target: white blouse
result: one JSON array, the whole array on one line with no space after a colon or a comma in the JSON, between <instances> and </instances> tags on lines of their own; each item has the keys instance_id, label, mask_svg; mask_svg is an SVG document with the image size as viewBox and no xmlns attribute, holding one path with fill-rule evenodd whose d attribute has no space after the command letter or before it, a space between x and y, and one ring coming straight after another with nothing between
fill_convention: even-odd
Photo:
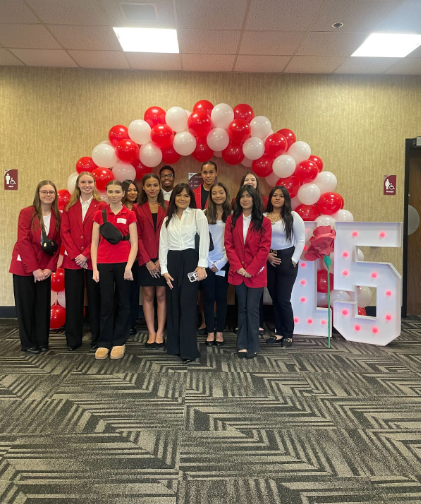
<instances>
[{"instance_id":1,"label":"white blouse","mask_svg":"<svg viewBox=\"0 0 421 504\"><path fill-rule=\"evenodd\" d=\"M245 243L248 231L249 228L251 223L251 219L252 215L251 214L247 217L244 216L244 214L242 214L243 218L243 235L244 243Z\"/></svg>"},{"instance_id":2,"label":"white blouse","mask_svg":"<svg viewBox=\"0 0 421 504\"><path fill-rule=\"evenodd\" d=\"M48 236L50 229L51 217L51 213L45 216L44 214L43 219L44 227L46 235Z\"/></svg>"},{"instance_id":3,"label":"white blouse","mask_svg":"<svg viewBox=\"0 0 421 504\"><path fill-rule=\"evenodd\" d=\"M209 224L209 230L212 236L212 240L214 245L214 249L209 252L208 261L208 267L211 268L214 264L219 271L226 265L227 261L227 257L225 249L224 241L225 223L221 220L217 220L215 224Z\"/></svg>"},{"instance_id":4,"label":"white blouse","mask_svg":"<svg viewBox=\"0 0 421 504\"><path fill-rule=\"evenodd\" d=\"M91 196L91 197L89 200L85 201L82 200L82 198L80 198L81 208L82 206L82 222L84 221L86 214L93 199L93 196Z\"/></svg>"},{"instance_id":5,"label":"white blouse","mask_svg":"<svg viewBox=\"0 0 421 504\"><path fill-rule=\"evenodd\" d=\"M283 220L281 219L272 225L272 234L271 249L280 250L295 246L295 250L291 260L298 263L304 248L305 242L305 225L303 220L300 215L293 211L292 210L293 223L291 241L287 240L286 233ZM263 214L267 217L267 212Z\"/></svg>"},{"instance_id":6,"label":"white blouse","mask_svg":"<svg viewBox=\"0 0 421 504\"><path fill-rule=\"evenodd\" d=\"M168 273L167 264L167 256L169 250L178 251L195 248L195 236L198 232L200 236L199 255L198 267L206 268L208 264L209 244L209 230L207 218L202 210L188 207L183 213L180 220L175 214L171 219L167 228L166 223L169 217L165 217L162 225L160 234L159 259L162 275Z\"/></svg>"}]
</instances>

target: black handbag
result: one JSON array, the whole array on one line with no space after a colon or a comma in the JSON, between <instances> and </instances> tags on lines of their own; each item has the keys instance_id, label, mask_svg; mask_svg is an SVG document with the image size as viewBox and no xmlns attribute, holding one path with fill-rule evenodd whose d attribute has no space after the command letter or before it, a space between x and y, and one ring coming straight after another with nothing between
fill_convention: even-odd
<instances>
[{"instance_id":1,"label":"black handbag","mask_svg":"<svg viewBox=\"0 0 421 504\"><path fill-rule=\"evenodd\" d=\"M123 236L119 229L111 223L107 221L107 209L103 209L102 213L103 217L103 223L99 229L101 236L110 243L114 245L119 243L121 241L127 241L130 239L130 235Z\"/></svg>"},{"instance_id":2,"label":"black handbag","mask_svg":"<svg viewBox=\"0 0 421 504\"><path fill-rule=\"evenodd\" d=\"M196 232L195 239L195 251L199 253L200 240L200 236L199 233ZM209 231L209 251L213 251L214 249L214 245L211 233ZM195 222L196 220L196 212L195 214Z\"/></svg>"},{"instance_id":3,"label":"black handbag","mask_svg":"<svg viewBox=\"0 0 421 504\"><path fill-rule=\"evenodd\" d=\"M42 240L41 247L42 251L48 255L53 256L57 250L58 248L58 244L53 240L48 238L44 228L42 226L42 232L41 230L42 236Z\"/></svg>"}]
</instances>

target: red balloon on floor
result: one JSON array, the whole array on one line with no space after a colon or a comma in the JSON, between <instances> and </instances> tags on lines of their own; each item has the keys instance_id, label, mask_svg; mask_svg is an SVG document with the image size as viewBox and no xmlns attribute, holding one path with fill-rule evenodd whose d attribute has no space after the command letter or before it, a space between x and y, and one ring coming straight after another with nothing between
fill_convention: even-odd
<instances>
[{"instance_id":1,"label":"red balloon on floor","mask_svg":"<svg viewBox=\"0 0 421 504\"><path fill-rule=\"evenodd\" d=\"M56 272L51 273L51 290L55 292L60 292L64 290L65 286L65 276L64 269L62 268L57 268Z\"/></svg>"},{"instance_id":2,"label":"red balloon on floor","mask_svg":"<svg viewBox=\"0 0 421 504\"><path fill-rule=\"evenodd\" d=\"M66 310L61 306L57 304L58 305L55 305L51 306L50 313L50 329L58 329L64 326L66 317Z\"/></svg>"},{"instance_id":3,"label":"red balloon on floor","mask_svg":"<svg viewBox=\"0 0 421 504\"><path fill-rule=\"evenodd\" d=\"M317 273L317 291L321 293L327 293L328 291L328 272L325 270L318 270ZM329 273L330 277L330 291L334 290L333 289L334 279L334 275L331 273Z\"/></svg>"}]
</instances>

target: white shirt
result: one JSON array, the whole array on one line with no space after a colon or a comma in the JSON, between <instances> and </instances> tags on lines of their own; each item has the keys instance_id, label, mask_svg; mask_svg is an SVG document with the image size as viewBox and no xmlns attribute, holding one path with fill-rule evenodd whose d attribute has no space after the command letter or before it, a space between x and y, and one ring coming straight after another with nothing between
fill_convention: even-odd
<instances>
[{"instance_id":1,"label":"white shirt","mask_svg":"<svg viewBox=\"0 0 421 504\"><path fill-rule=\"evenodd\" d=\"M85 217L91 202L92 202L93 198L93 196L91 196L91 197L89 200L85 201L82 200L82 198L80 198L80 201L82 209L82 222L84 221Z\"/></svg>"},{"instance_id":2,"label":"white shirt","mask_svg":"<svg viewBox=\"0 0 421 504\"><path fill-rule=\"evenodd\" d=\"M169 191L165 191L164 189L161 189L163 196L165 201L170 201L171 195L173 190Z\"/></svg>"},{"instance_id":3,"label":"white shirt","mask_svg":"<svg viewBox=\"0 0 421 504\"><path fill-rule=\"evenodd\" d=\"M50 228L51 217L51 213L43 217L43 220L45 232L47 236L48 236ZM42 238L41 239L42 241Z\"/></svg>"},{"instance_id":4,"label":"white shirt","mask_svg":"<svg viewBox=\"0 0 421 504\"><path fill-rule=\"evenodd\" d=\"M305 225L303 220L300 215L293 211L292 210L293 223L291 241L287 240L284 224L282 219L273 224L272 225L272 234L271 249L280 250L295 246L295 250L291 259L296 263L298 263L304 248L305 242ZM267 213L264 214L266 217Z\"/></svg>"},{"instance_id":5,"label":"white shirt","mask_svg":"<svg viewBox=\"0 0 421 504\"><path fill-rule=\"evenodd\" d=\"M175 214L171 219L167 228L166 223L169 217L165 217L162 225L160 234L159 259L161 270L161 274L168 273L167 264L167 256L169 250L178 251L189 249L195 249L195 236L197 232L200 236L199 255L198 267L206 268L208 264L209 244L209 230L207 218L202 210L188 207L183 213L180 220Z\"/></svg>"},{"instance_id":6,"label":"white shirt","mask_svg":"<svg viewBox=\"0 0 421 504\"><path fill-rule=\"evenodd\" d=\"M244 213L243 215L243 234L244 242L245 244L247 234L251 221L251 214L247 217L244 216Z\"/></svg>"},{"instance_id":7,"label":"white shirt","mask_svg":"<svg viewBox=\"0 0 421 504\"><path fill-rule=\"evenodd\" d=\"M214 250L209 251L208 262L208 267L211 268L214 264L219 271L226 265L227 261L227 257L225 249L224 241L225 223L221 220L217 220L215 224L209 224L209 230L212 236L212 240L214 245Z\"/></svg>"}]
</instances>

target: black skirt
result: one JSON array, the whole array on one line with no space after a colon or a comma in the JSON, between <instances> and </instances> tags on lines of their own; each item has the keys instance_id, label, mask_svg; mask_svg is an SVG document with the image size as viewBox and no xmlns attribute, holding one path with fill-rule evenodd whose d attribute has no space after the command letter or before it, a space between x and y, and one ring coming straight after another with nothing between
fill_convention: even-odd
<instances>
[{"instance_id":1,"label":"black skirt","mask_svg":"<svg viewBox=\"0 0 421 504\"><path fill-rule=\"evenodd\" d=\"M151 275L146 266L146 264L139 267L139 285L143 287L149 287L166 286L166 282L164 277L160 276L156 278ZM151 259L154 263L159 259Z\"/></svg>"}]
</instances>

